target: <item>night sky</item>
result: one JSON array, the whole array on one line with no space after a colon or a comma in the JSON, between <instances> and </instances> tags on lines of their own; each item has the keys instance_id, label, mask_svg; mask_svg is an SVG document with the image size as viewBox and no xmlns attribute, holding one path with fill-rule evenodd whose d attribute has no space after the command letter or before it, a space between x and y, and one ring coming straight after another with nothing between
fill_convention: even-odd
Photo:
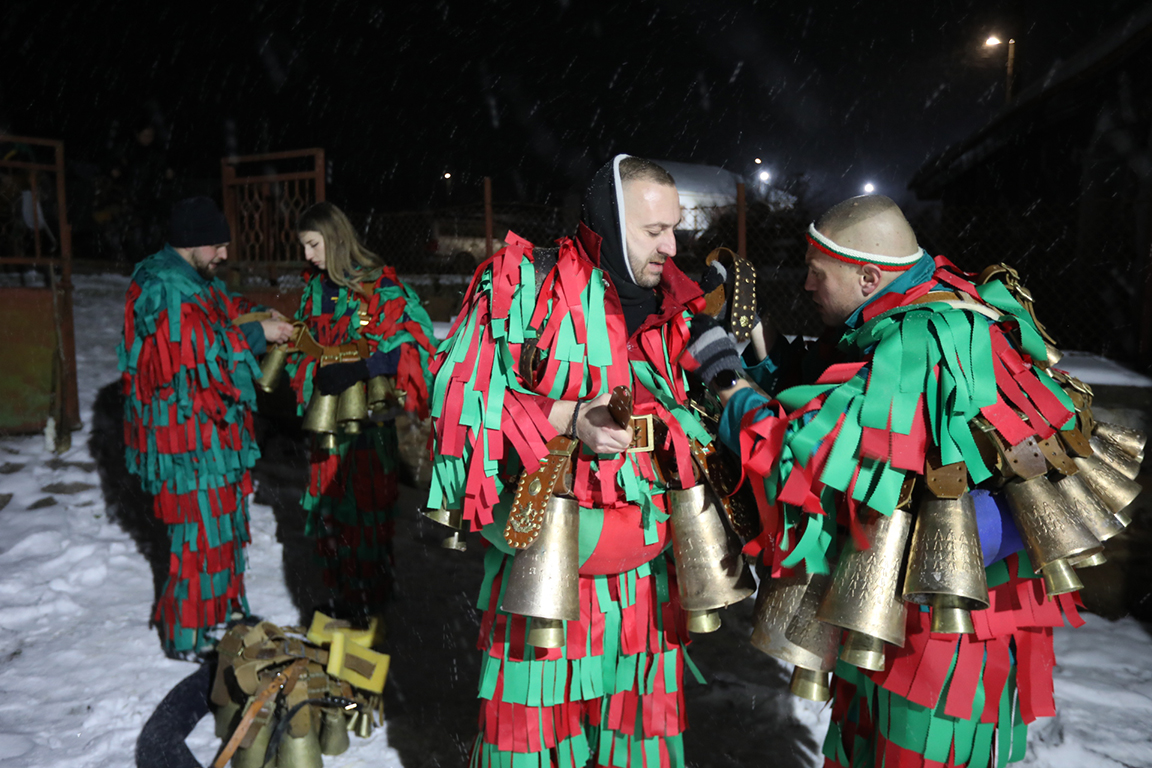
<instances>
[{"instance_id":1,"label":"night sky","mask_svg":"<svg viewBox=\"0 0 1152 768\"><path fill-rule=\"evenodd\" d=\"M0 28L0 130L65 140L69 158L99 167L142 120L154 120L178 177L206 180L218 176L221 155L323 146L332 162L329 198L353 207L401 210L475 200L483 175L493 176L496 199L556 204L581 189L593 170L615 152L718 165L743 173L760 156L777 181L806 175L810 199L827 203L859 192L866 181L905 203L907 181L925 159L987 122L1003 104L1005 50L982 46L989 34L1017 38L1017 89L1043 76L1056 57L1067 57L1142 3L1125 0L1058 2L741 2L726 0L615 3L575 0L378 3L359 0L142 3L119 0L62 4L8 0ZM440 176L453 173L452 189Z\"/></svg>"}]
</instances>

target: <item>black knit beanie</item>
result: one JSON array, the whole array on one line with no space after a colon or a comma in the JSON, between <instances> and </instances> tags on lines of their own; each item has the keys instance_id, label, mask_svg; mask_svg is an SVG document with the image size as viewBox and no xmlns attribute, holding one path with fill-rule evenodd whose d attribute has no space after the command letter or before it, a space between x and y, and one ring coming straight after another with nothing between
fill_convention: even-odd
<instances>
[{"instance_id":1,"label":"black knit beanie","mask_svg":"<svg viewBox=\"0 0 1152 768\"><path fill-rule=\"evenodd\" d=\"M174 205L171 213L168 242L171 246L179 248L192 248L200 246L225 244L231 241L230 229L227 220L210 197L196 196L179 201Z\"/></svg>"}]
</instances>

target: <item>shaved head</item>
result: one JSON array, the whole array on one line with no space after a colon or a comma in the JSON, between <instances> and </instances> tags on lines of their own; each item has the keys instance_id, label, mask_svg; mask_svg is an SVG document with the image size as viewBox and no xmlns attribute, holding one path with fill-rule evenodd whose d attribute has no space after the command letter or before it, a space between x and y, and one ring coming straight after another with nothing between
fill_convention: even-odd
<instances>
[{"instance_id":1,"label":"shaved head","mask_svg":"<svg viewBox=\"0 0 1152 768\"><path fill-rule=\"evenodd\" d=\"M920 250L915 235L900 209L890 198L880 195L867 195L850 198L832 207L817 220L816 229L839 245L848 248L889 257L903 257Z\"/></svg>"}]
</instances>

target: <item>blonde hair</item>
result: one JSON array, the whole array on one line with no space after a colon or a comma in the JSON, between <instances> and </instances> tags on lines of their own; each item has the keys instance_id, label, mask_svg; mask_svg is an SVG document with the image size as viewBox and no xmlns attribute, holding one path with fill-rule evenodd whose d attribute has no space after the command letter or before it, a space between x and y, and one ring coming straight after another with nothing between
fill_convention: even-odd
<instances>
[{"instance_id":1,"label":"blonde hair","mask_svg":"<svg viewBox=\"0 0 1152 768\"><path fill-rule=\"evenodd\" d=\"M363 294L362 284L374 284L380 276L384 262L379 256L364 247L346 214L330 202L319 202L310 207L301 214L297 226L297 232L315 231L324 239L325 268L330 279L338 285Z\"/></svg>"}]
</instances>

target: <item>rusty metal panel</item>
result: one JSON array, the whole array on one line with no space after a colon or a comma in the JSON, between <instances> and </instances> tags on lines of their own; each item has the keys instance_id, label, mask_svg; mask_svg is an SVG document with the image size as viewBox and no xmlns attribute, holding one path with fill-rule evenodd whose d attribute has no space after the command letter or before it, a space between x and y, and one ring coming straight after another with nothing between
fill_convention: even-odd
<instances>
[{"instance_id":1,"label":"rusty metal panel","mask_svg":"<svg viewBox=\"0 0 1152 768\"><path fill-rule=\"evenodd\" d=\"M0 347L3 351L4 365L0 372L0 432L9 433L36 432L43 428L52 409L54 386L53 374L56 351L56 337L53 321L52 296L50 290L31 288L0 288Z\"/></svg>"}]
</instances>

